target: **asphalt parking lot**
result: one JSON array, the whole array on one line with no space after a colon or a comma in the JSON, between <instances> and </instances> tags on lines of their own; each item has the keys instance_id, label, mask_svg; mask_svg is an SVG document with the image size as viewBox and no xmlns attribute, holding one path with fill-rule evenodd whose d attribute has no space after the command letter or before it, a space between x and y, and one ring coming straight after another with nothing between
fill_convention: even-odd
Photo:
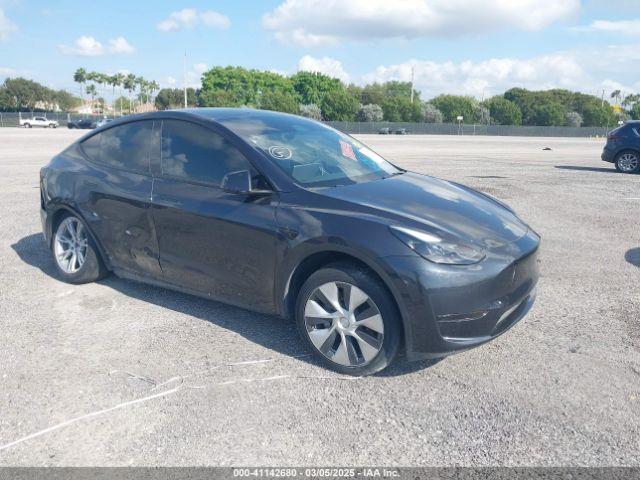
<instances>
[{"instance_id":1,"label":"asphalt parking lot","mask_svg":"<svg viewBox=\"0 0 640 480\"><path fill-rule=\"evenodd\" d=\"M72 286L59 281L39 230L38 168L83 132L64 130L0 130L0 465L405 465L640 465L640 175L622 175L598 158L604 140L451 136L361 136L361 140L403 167L468 184L506 201L543 236L541 275L536 306L520 324L491 344L433 363L399 364L377 376L359 379L341 377L314 364L303 348L291 322L112 277L94 285Z\"/></svg>"}]
</instances>

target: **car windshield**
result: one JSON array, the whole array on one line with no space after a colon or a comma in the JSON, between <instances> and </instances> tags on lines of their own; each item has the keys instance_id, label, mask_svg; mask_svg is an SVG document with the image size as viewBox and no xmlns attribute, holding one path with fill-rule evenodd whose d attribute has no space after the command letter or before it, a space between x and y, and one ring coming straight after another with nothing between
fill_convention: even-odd
<instances>
[{"instance_id":1,"label":"car windshield","mask_svg":"<svg viewBox=\"0 0 640 480\"><path fill-rule=\"evenodd\" d=\"M347 185L386 178L402 171L356 140L330 127L302 118L275 115L264 118L243 117L220 119L221 123L232 130L255 148L264 153L269 159L298 184L310 188L317 187Z\"/></svg>"}]
</instances>

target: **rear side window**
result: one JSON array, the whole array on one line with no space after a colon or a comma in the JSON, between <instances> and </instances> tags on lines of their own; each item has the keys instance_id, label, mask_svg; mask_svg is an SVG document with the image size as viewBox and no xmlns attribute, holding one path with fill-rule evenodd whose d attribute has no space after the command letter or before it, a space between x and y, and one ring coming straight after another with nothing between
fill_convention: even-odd
<instances>
[{"instance_id":1,"label":"rear side window","mask_svg":"<svg viewBox=\"0 0 640 480\"><path fill-rule=\"evenodd\" d=\"M201 183L206 183L220 187L223 177L228 173L241 170L253 171L250 162L222 136L202 126L188 122L176 120L164 120L162 128L162 143L161 158L163 175Z\"/></svg>"},{"instance_id":2,"label":"rear side window","mask_svg":"<svg viewBox=\"0 0 640 480\"><path fill-rule=\"evenodd\" d=\"M94 161L111 167L149 174L149 161L151 145L151 136L153 121L138 121L111 128L95 135L82 142L82 147L86 155Z\"/></svg>"}]
</instances>

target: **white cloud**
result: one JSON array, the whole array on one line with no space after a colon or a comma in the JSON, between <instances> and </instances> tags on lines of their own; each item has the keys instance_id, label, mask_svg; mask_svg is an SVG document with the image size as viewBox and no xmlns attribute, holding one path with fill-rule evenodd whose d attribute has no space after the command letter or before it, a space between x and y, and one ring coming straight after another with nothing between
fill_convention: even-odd
<instances>
[{"instance_id":1,"label":"white cloud","mask_svg":"<svg viewBox=\"0 0 640 480\"><path fill-rule=\"evenodd\" d=\"M167 18L157 23L156 29L167 32L172 32L180 30L184 28L189 29L193 28L198 25L203 25L209 27L221 29L227 29L230 25L230 21L228 17L216 11L210 10L200 12L192 8L186 8L179 11L172 12Z\"/></svg>"},{"instance_id":2,"label":"white cloud","mask_svg":"<svg viewBox=\"0 0 640 480\"><path fill-rule=\"evenodd\" d=\"M74 42L72 46L63 45L59 45L59 48L62 53L66 55L91 56L98 56L104 53L104 46L92 36L79 36Z\"/></svg>"},{"instance_id":3,"label":"white cloud","mask_svg":"<svg viewBox=\"0 0 640 480\"><path fill-rule=\"evenodd\" d=\"M88 56L100 56L107 53L114 54L129 54L135 51L134 47L122 36L108 40L108 48L105 48L102 43L97 40L92 36L80 36L75 40L71 46L67 45L59 45L59 50L65 55Z\"/></svg>"},{"instance_id":4,"label":"white cloud","mask_svg":"<svg viewBox=\"0 0 640 480\"><path fill-rule=\"evenodd\" d=\"M577 31L606 32L634 36L640 36L640 19L634 19L632 20L611 21L607 20L597 20L586 26L572 28Z\"/></svg>"},{"instance_id":5,"label":"white cloud","mask_svg":"<svg viewBox=\"0 0 640 480\"><path fill-rule=\"evenodd\" d=\"M412 38L430 36L446 37L477 33L485 33L511 29L532 31L544 28L554 23L574 16L580 10L580 0L405 0L394 2L386 0L286 0L276 8L263 16L262 23L265 28L274 32L277 39L283 42L312 46L330 44L346 39L365 40L391 38Z\"/></svg>"},{"instance_id":6,"label":"white cloud","mask_svg":"<svg viewBox=\"0 0 640 480\"><path fill-rule=\"evenodd\" d=\"M121 36L116 38L109 40L109 52L116 54L129 54L135 51L134 47L123 37Z\"/></svg>"},{"instance_id":7,"label":"white cloud","mask_svg":"<svg viewBox=\"0 0 640 480\"><path fill-rule=\"evenodd\" d=\"M415 72L415 84L417 89L422 91L422 98L430 98L442 93L465 94L481 97L497 94L515 86L531 89L565 88L593 94L604 89L609 92L613 87L630 92L638 89L640 83L636 80L640 75L640 45L612 45L591 50L558 52L527 58L493 58L480 61L436 62L425 60L411 60L403 63L387 66L380 66L372 72L362 77L362 83L381 82L392 80L410 81L412 66Z\"/></svg>"},{"instance_id":8,"label":"white cloud","mask_svg":"<svg viewBox=\"0 0 640 480\"><path fill-rule=\"evenodd\" d=\"M3 10L0 7L0 41L6 40L10 35L18 30L18 28L15 23L14 23L5 15Z\"/></svg>"},{"instance_id":9,"label":"white cloud","mask_svg":"<svg viewBox=\"0 0 640 480\"><path fill-rule=\"evenodd\" d=\"M341 80L347 84L349 81L349 76L345 71L340 61L329 57L316 58L309 55L305 55L299 60L297 70L302 71L319 72Z\"/></svg>"},{"instance_id":10,"label":"white cloud","mask_svg":"<svg viewBox=\"0 0 640 480\"><path fill-rule=\"evenodd\" d=\"M168 76L163 83L168 86L171 87L175 86L177 82L177 81L174 77L170 76Z\"/></svg>"},{"instance_id":11,"label":"white cloud","mask_svg":"<svg viewBox=\"0 0 640 480\"><path fill-rule=\"evenodd\" d=\"M215 28L224 29L229 28L230 24L230 21L228 17L218 12L209 10L202 12L200 16L202 23L206 26Z\"/></svg>"}]
</instances>

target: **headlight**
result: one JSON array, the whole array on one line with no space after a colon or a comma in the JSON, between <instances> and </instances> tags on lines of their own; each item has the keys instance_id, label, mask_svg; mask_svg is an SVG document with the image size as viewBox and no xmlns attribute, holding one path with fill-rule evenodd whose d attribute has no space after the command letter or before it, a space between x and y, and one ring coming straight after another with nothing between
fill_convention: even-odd
<instances>
[{"instance_id":1,"label":"headlight","mask_svg":"<svg viewBox=\"0 0 640 480\"><path fill-rule=\"evenodd\" d=\"M410 248L426 259L435 263L443 264L462 265L471 265L479 262L485 257L484 253L468 245L461 243L448 242L436 235L407 228L394 226L390 228L392 233Z\"/></svg>"}]
</instances>

